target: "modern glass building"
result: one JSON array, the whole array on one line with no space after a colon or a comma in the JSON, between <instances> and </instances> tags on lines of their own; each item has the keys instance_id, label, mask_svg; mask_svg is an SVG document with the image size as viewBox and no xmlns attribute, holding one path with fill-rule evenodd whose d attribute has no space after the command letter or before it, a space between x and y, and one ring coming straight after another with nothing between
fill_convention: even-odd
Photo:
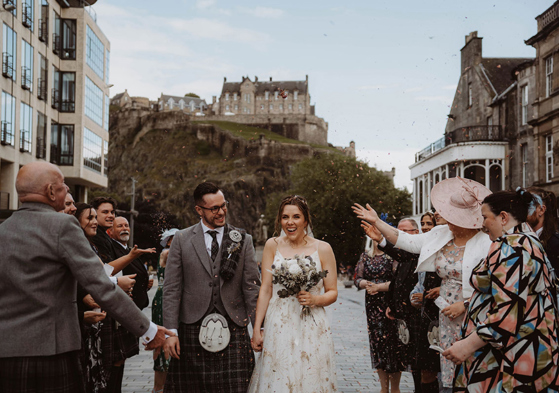
<instances>
[{"instance_id":1,"label":"modern glass building","mask_svg":"<svg viewBox=\"0 0 559 393\"><path fill-rule=\"evenodd\" d=\"M0 105L0 210L13 210L18 208L15 178L20 167L33 161L42 160L56 164L60 167L76 200L87 201L87 188L107 186L109 85L109 69L110 43L96 23L96 17L92 6L97 0L1 0L0 10L2 53L2 67Z\"/></svg>"}]
</instances>

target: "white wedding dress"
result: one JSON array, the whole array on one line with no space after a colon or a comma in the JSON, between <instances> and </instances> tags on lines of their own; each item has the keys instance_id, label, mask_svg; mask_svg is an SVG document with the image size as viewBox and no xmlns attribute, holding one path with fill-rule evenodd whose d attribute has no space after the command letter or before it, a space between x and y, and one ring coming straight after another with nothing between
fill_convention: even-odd
<instances>
[{"instance_id":1,"label":"white wedding dress","mask_svg":"<svg viewBox=\"0 0 559 393\"><path fill-rule=\"evenodd\" d=\"M248 393L273 393L314 393L337 392L337 381L335 361L335 355L330 324L325 309L321 307L311 308L311 315L301 318L302 307L295 297L280 298L276 293L284 287L279 284L274 284L272 297L269 303L264 324L264 333L263 350L256 363ZM311 256L316 263L318 270L323 270L317 250ZM319 294L323 288L322 279L318 285L311 290L310 294ZM275 260L283 260L282 255L276 250Z\"/></svg>"}]
</instances>

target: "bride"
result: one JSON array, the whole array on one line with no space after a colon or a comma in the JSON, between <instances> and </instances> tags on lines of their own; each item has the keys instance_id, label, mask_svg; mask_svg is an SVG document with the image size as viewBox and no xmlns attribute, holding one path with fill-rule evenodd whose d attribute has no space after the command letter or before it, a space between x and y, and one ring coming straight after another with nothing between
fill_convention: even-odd
<instances>
[{"instance_id":1,"label":"bride","mask_svg":"<svg viewBox=\"0 0 559 393\"><path fill-rule=\"evenodd\" d=\"M310 230L312 226L308 204L302 196L287 196L281 202L276 220L276 233L282 231L281 237L268 239L263 252L262 269L262 283L257 303L254 331L251 343L255 352L263 352L257 361L248 392L337 392L337 382L334 350L330 326L324 307L333 304L337 298L337 279L335 258L331 247L328 243L313 238ZM317 266L317 270L329 270L327 276L315 287L308 292L302 291L295 297L280 298L277 292L283 288L280 284L272 284L272 264L285 258L289 259L295 256L310 256ZM301 317L302 306L311 306L311 315Z\"/></svg>"}]
</instances>

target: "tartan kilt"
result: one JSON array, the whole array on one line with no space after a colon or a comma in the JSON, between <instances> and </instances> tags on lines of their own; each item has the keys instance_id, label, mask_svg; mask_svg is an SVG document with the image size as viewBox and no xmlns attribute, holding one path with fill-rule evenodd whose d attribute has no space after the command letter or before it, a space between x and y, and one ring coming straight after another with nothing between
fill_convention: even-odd
<instances>
[{"instance_id":1,"label":"tartan kilt","mask_svg":"<svg viewBox=\"0 0 559 393\"><path fill-rule=\"evenodd\" d=\"M101 345L104 368L110 368L117 362L139 354L139 342L138 338L124 328L122 325L117 328L116 323L113 319L108 316L102 321L101 334Z\"/></svg>"},{"instance_id":2,"label":"tartan kilt","mask_svg":"<svg viewBox=\"0 0 559 393\"><path fill-rule=\"evenodd\" d=\"M246 393L248 388L255 363L254 356L250 343L248 328L238 326L227 317L231 338L228 347L222 351L215 353L209 352L202 348L199 342L199 334L201 323L195 324L187 324L181 323L179 327L180 360L172 358L170 364L164 391L168 393L178 392L201 393Z\"/></svg>"},{"instance_id":3,"label":"tartan kilt","mask_svg":"<svg viewBox=\"0 0 559 393\"><path fill-rule=\"evenodd\" d=\"M0 358L0 393L85 393L85 387L82 369L80 359L79 351L73 351L51 356L22 357Z\"/></svg>"}]
</instances>

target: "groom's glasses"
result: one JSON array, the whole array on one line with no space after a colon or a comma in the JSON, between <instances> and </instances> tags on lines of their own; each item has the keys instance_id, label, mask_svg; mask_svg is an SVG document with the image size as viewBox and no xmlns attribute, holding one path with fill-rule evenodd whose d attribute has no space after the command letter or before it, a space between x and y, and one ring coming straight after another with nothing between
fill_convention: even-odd
<instances>
[{"instance_id":1,"label":"groom's glasses","mask_svg":"<svg viewBox=\"0 0 559 393\"><path fill-rule=\"evenodd\" d=\"M211 211L212 214L217 214L221 209L226 210L229 203L228 201L225 201L222 205L218 206L213 206L215 207L207 208L202 206L196 205L199 207L205 210L207 210Z\"/></svg>"}]
</instances>

